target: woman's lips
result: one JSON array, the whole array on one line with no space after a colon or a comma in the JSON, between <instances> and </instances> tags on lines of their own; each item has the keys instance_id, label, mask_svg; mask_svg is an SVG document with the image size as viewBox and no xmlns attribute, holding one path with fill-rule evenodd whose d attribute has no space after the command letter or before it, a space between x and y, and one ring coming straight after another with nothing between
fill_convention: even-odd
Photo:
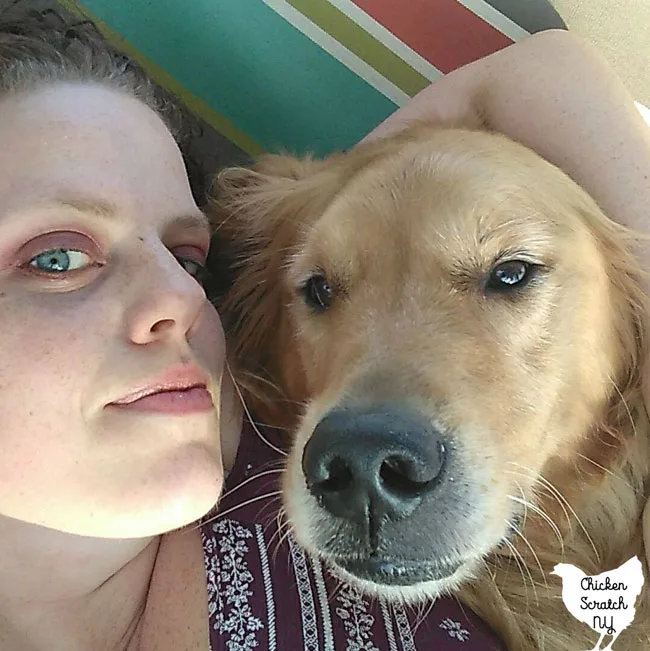
<instances>
[{"instance_id":1,"label":"woman's lips","mask_svg":"<svg viewBox=\"0 0 650 651\"><path fill-rule=\"evenodd\" d=\"M115 401L111 402L108 406L124 410L178 414L212 411L214 406L211 394L207 388L207 376L199 367L180 365L169 369L160 375L144 382Z\"/></svg>"},{"instance_id":2,"label":"woman's lips","mask_svg":"<svg viewBox=\"0 0 650 651\"><path fill-rule=\"evenodd\" d=\"M198 386L179 390L166 390L146 395L133 401L124 403L113 403L112 406L122 410L176 414L184 414L210 411L214 410L214 404L210 393L205 386Z\"/></svg>"}]
</instances>

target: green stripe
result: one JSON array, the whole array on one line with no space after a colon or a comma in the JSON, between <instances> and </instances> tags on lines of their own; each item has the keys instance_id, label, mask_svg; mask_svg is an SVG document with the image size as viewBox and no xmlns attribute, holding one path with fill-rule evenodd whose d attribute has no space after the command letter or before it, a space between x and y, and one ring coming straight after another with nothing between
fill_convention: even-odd
<instances>
[{"instance_id":1,"label":"green stripe","mask_svg":"<svg viewBox=\"0 0 650 651\"><path fill-rule=\"evenodd\" d=\"M108 41L138 63L152 80L181 99L190 111L200 118L250 156L255 156L263 152L264 148L237 127L229 120L187 89L184 85L143 54L124 38L84 7L74 0L59 0L60 4L69 11L92 21Z\"/></svg>"},{"instance_id":2,"label":"green stripe","mask_svg":"<svg viewBox=\"0 0 650 651\"><path fill-rule=\"evenodd\" d=\"M410 96L415 95L431 83L424 75L414 69L391 50L362 28L349 17L326 0L287 0L287 2L378 72Z\"/></svg>"},{"instance_id":3,"label":"green stripe","mask_svg":"<svg viewBox=\"0 0 650 651\"><path fill-rule=\"evenodd\" d=\"M151 61L164 70L194 96L200 99L266 150L288 150L295 153L310 152L321 155L350 147L397 108L394 103L285 20L261 0L133 0L129 2L110 0L82 0L82 4Z\"/></svg>"}]
</instances>

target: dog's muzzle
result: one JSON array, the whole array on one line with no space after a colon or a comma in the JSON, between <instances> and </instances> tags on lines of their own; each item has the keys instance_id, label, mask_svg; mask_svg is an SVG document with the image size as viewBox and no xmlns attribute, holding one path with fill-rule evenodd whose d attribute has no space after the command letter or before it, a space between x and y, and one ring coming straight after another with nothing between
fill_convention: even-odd
<instances>
[{"instance_id":1,"label":"dog's muzzle","mask_svg":"<svg viewBox=\"0 0 650 651\"><path fill-rule=\"evenodd\" d=\"M307 486L320 505L334 515L367 529L371 543L384 522L400 520L411 515L425 496L435 490L444 467L447 453L440 433L428 423L404 410L352 409L333 410L317 425L303 452L302 466Z\"/></svg>"},{"instance_id":2,"label":"dog's muzzle","mask_svg":"<svg viewBox=\"0 0 650 651\"><path fill-rule=\"evenodd\" d=\"M303 451L302 467L306 485L324 512L324 517L341 525L339 533L324 552L329 561L356 577L379 584L408 585L445 578L453 574L461 562L438 555L427 541L432 532L422 529L422 518L427 520L426 530L432 526L431 508L451 457L452 448L444 443L442 433L418 413L401 406L384 406L364 408L354 406L335 409L318 423ZM419 537L419 544L413 546L408 542Z\"/></svg>"}]
</instances>

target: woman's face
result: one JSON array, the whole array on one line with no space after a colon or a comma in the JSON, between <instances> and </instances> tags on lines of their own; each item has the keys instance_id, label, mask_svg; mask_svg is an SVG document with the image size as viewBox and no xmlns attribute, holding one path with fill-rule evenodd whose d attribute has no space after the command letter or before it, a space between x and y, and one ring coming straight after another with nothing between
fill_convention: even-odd
<instances>
[{"instance_id":1,"label":"woman's face","mask_svg":"<svg viewBox=\"0 0 650 651\"><path fill-rule=\"evenodd\" d=\"M195 276L196 264L205 261L209 243L209 228L192 197L180 154L168 130L151 110L129 97L96 85L58 85L0 100L0 436L0 514L76 534L107 537L144 537L185 525L207 512L217 499L223 480L219 435L219 391L224 362L224 339L219 319ZM153 397L136 399L154 390Z\"/></svg>"}]
</instances>

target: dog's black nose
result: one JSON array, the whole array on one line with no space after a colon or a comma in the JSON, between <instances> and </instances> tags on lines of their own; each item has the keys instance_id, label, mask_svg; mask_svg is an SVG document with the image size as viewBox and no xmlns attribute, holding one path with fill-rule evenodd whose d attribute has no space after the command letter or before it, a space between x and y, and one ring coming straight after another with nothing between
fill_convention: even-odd
<instances>
[{"instance_id":1,"label":"dog's black nose","mask_svg":"<svg viewBox=\"0 0 650 651\"><path fill-rule=\"evenodd\" d=\"M418 505L424 495L434 489L443 466L446 452L439 432L416 414L402 409L362 409L352 408L332 411L317 425L303 452L302 466L307 485L320 504L334 515L376 529L385 519L396 520L409 516Z\"/></svg>"}]
</instances>

